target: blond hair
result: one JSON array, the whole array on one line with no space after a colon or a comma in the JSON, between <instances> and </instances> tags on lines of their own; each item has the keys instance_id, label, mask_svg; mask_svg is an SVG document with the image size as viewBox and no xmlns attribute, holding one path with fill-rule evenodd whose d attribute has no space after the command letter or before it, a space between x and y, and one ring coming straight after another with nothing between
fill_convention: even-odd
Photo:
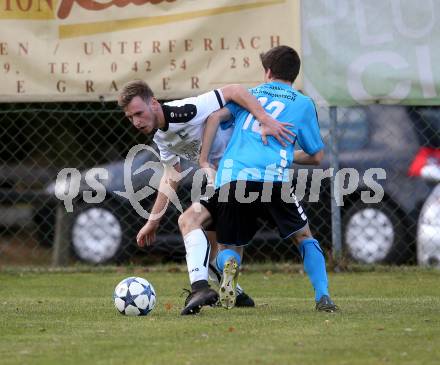
<instances>
[{"instance_id":1,"label":"blond hair","mask_svg":"<svg viewBox=\"0 0 440 365\"><path fill-rule=\"evenodd\" d=\"M123 108L127 107L128 104L137 96L141 97L146 103L154 96L153 92L146 82L142 80L134 80L125 84L122 89L118 97L118 105Z\"/></svg>"}]
</instances>

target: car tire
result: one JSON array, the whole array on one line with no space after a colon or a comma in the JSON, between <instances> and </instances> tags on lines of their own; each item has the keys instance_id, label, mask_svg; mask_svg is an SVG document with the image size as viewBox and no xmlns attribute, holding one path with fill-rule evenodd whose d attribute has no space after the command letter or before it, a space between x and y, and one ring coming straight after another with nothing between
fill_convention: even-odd
<instances>
[{"instance_id":1,"label":"car tire","mask_svg":"<svg viewBox=\"0 0 440 365\"><path fill-rule=\"evenodd\" d=\"M398 212L389 203L383 202L376 204L366 204L361 201L357 201L344 212L342 224L343 234L343 247L345 255L355 262L367 264L390 263L401 263L405 258L405 250L409 248L405 246L406 231Z\"/></svg>"},{"instance_id":2,"label":"car tire","mask_svg":"<svg viewBox=\"0 0 440 365\"><path fill-rule=\"evenodd\" d=\"M418 219L417 238L417 263L422 266L427 266L440 268L440 240L439 236L440 228L440 184L438 184L428 197L423 205Z\"/></svg>"},{"instance_id":3,"label":"car tire","mask_svg":"<svg viewBox=\"0 0 440 365\"><path fill-rule=\"evenodd\" d=\"M128 210L116 201L109 200L99 204L85 204L75 207L70 227L71 247L75 256L82 261L92 264L99 264L122 261L131 253L133 245L132 242L135 236L129 224L130 219Z\"/></svg>"}]
</instances>

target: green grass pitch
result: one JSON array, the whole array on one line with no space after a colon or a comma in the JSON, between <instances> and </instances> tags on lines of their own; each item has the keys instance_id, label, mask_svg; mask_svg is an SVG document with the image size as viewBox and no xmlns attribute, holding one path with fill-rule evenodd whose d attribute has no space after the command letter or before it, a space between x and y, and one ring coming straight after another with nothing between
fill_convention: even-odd
<instances>
[{"instance_id":1,"label":"green grass pitch","mask_svg":"<svg viewBox=\"0 0 440 365\"><path fill-rule=\"evenodd\" d=\"M249 268L240 278L240 283L255 300L258 307L251 309L204 308L200 315L183 317L179 315L185 296L178 296L189 283L183 266L159 266L144 272L136 268L77 269L61 271L4 269L0 273L0 361L1 365L16 364L180 364L375 364L440 364L440 271L403 268L365 272L329 274L333 299L342 309L340 313L318 313L314 311L313 294L308 279L297 270L270 270L265 267ZM143 276L155 286L158 300L156 307L147 317L126 317L119 314L113 306L112 294L115 285L126 276Z\"/></svg>"}]
</instances>

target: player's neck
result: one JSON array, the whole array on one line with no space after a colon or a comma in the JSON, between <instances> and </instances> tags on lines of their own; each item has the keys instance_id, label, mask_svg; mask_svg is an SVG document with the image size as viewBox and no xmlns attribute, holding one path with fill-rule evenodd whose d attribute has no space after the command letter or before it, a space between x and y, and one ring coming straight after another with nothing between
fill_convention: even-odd
<instances>
[{"instance_id":1,"label":"player's neck","mask_svg":"<svg viewBox=\"0 0 440 365\"><path fill-rule=\"evenodd\" d=\"M159 123L159 129L166 127L166 122L162 107L160 107L159 109L158 107L157 115Z\"/></svg>"},{"instance_id":2,"label":"player's neck","mask_svg":"<svg viewBox=\"0 0 440 365\"><path fill-rule=\"evenodd\" d=\"M284 84L290 86L292 86L292 83L289 81L273 78L271 78L267 81L270 82L275 82Z\"/></svg>"}]
</instances>

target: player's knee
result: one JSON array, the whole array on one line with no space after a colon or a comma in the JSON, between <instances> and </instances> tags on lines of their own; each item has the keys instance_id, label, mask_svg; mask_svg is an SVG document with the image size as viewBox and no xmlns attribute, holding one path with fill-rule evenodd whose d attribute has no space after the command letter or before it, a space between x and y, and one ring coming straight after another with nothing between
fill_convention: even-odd
<instances>
[{"instance_id":1,"label":"player's knee","mask_svg":"<svg viewBox=\"0 0 440 365\"><path fill-rule=\"evenodd\" d=\"M209 211L200 204L193 204L184 212L180 215L178 219L178 223L181 233L184 234L188 233L192 230L199 228L201 228L204 224L208 223L211 218Z\"/></svg>"},{"instance_id":2,"label":"player's knee","mask_svg":"<svg viewBox=\"0 0 440 365\"><path fill-rule=\"evenodd\" d=\"M195 213L192 208L191 206L190 208L185 211L179 216L178 220L178 224L180 229L183 234L188 233L190 230L198 228L201 226L200 219L200 214Z\"/></svg>"},{"instance_id":3,"label":"player's knee","mask_svg":"<svg viewBox=\"0 0 440 365\"><path fill-rule=\"evenodd\" d=\"M295 245L298 246L299 246L302 241L308 239L313 239L313 237L309 229L308 228L298 232L292 236L292 240Z\"/></svg>"},{"instance_id":4,"label":"player's knee","mask_svg":"<svg viewBox=\"0 0 440 365\"><path fill-rule=\"evenodd\" d=\"M178 223L179 229L183 232L187 230L188 230L189 227L190 217L187 210L178 217Z\"/></svg>"}]
</instances>

